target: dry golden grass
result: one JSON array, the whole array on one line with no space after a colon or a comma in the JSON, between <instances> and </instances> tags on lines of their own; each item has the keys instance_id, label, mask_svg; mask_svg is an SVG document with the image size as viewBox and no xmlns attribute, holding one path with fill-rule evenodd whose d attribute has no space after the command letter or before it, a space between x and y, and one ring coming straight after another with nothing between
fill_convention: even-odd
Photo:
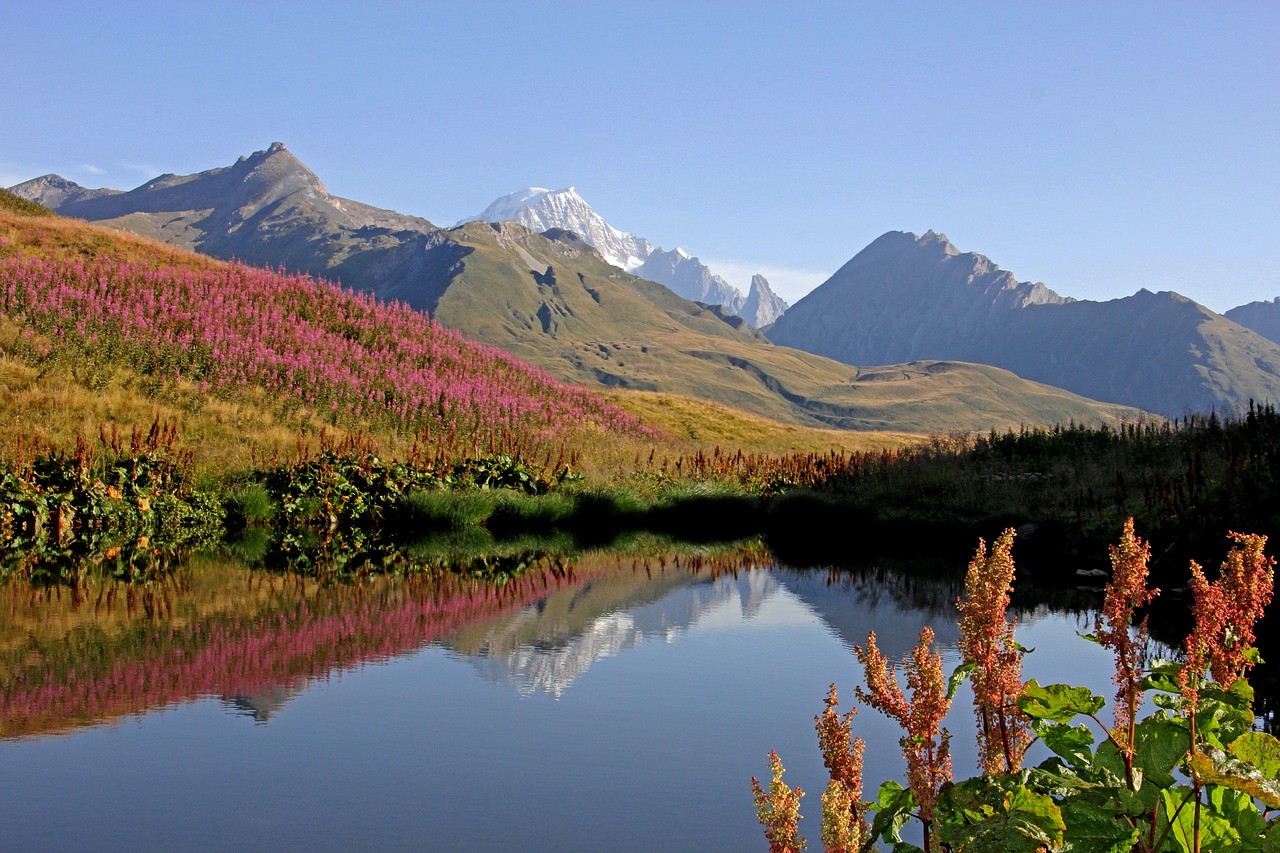
<instances>
[{"instance_id":1,"label":"dry golden grass","mask_svg":"<svg viewBox=\"0 0 1280 853\"><path fill-rule=\"evenodd\" d=\"M213 474L250 468L253 452L291 451L299 441L314 446L322 431L339 439L345 431L261 395L232 401L209 397L183 381L160 385L121 366L39 365L13 355L20 326L13 318L0 317L0 419L10 443L37 438L64 447L80 436L95 437L103 425L124 431L148 427L157 418L179 422L183 443L195 451L198 470ZM547 451L554 457L562 449L576 455L577 469L595 481L630 474L637 457L689 454L719 446L726 451L771 454L875 450L919 445L925 437L906 433L827 430L780 423L726 406L680 396L646 392L612 392L604 395L670 437L650 440L626 438L597 431L562 435L562 445ZM222 266L221 261L112 229L58 216L31 216L0 209L0 257L15 253L52 259L70 259L106 256L117 259L200 269ZM382 429L370 430L371 437L389 455L403 454L412 446L414 435Z\"/></svg>"},{"instance_id":2,"label":"dry golden grass","mask_svg":"<svg viewBox=\"0 0 1280 853\"><path fill-rule=\"evenodd\" d=\"M197 269L211 269L225 264L221 261L114 229L60 216L31 216L0 209L0 257L19 253L29 256L50 259L71 259L107 256L125 262L144 262Z\"/></svg>"},{"instance_id":3,"label":"dry golden grass","mask_svg":"<svg viewBox=\"0 0 1280 853\"><path fill-rule=\"evenodd\" d=\"M738 451L773 454L839 451L870 451L918 446L927 442L926 436L915 433L830 430L781 423L730 407L688 397L651 392L617 391L603 394L607 399L639 417L646 423L665 432L688 449L709 451L716 445L728 453Z\"/></svg>"}]
</instances>

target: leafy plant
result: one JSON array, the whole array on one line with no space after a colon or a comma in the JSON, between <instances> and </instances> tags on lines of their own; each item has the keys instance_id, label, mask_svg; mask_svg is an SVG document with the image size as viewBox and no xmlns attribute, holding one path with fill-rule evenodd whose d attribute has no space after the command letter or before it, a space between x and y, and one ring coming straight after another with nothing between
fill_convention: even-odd
<instances>
[{"instance_id":1,"label":"leafy plant","mask_svg":"<svg viewBox=\"0 0 1280 853\"><path fill-rule=\"evenodd\" d=\"M910 701L896 683L894 667L877 652L872 633L866 651L858 649L869 687L859 698L902 724L909 785L884 781L873 801L833 797L842 826L871 824L860 837L863 851L883 841L897 853L920 850L900 835L908 819L922 821L924 851L1001 851L1107 853L1273 853L1280 850L1280 739L1254 730L1253 692L1245 676L1258 657L1252 646L1255 625L1274 594L1274 560L1264 554L1266 537L1231 533L1234 544L1214 581L1192 562L1195 625L1181 661L1143 659L1146 625L1136 614L1159 592L1147 587L1148 545L1136 536L1131 518L1111 554L1113 572L1093 633L1085 637L1113 651L1116 661L1115 723L1108 725L1099 717L1108 700L1083 687L1030 681L1009 691L1022 653L1004 612L1014 573L1009 551L1014 532L1008 530L987 555L981 545L969 568L961 606L963 661L944 691L928 628L907 666ZM957 685L972 677L982 765L979 775L953 782L941 720ZM780 782L783 764L771 753L775 784L763 801L775 806L759 813L772 849L805 849L798 831L799 788L791 799ZM849 851L849 833L829 833L833 818L824 796L823 840L826 851ZM1052 755L1035 767L1020 766L1033 735ZM828 753L835 695L833 685L826 721L819 726L824 756ZM861 750L847 753L861 774ZM1143 717L1138 713L1148 698L1155 710ZM763 792L752 780L758 807Z\"/></svg>"}]
</instances>

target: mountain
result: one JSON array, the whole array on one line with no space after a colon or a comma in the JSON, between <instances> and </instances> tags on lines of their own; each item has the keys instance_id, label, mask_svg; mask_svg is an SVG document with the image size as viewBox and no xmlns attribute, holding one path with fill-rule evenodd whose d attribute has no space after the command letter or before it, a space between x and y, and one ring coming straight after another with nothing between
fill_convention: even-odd
<instances>
[{"instance_id":1,"label":"mountain","mask_svg":"<svg viewBox=\"0 0 1280 853\"><path fill-rule=\"evenodd\" d=\"M514 221L535 232L557 228L575 232L599 252L606 261L630 272L641 266L654 249L648 241L613 227L594 211L573 187L557 191L535 188L520 190L498 199L477 216L462 220L459 225L474 221L498 222Z\"/></svg>"},{"instance_id":2,"label":"mountain","mask_svg":"<svg viewBox=\"0 0 1280 853\"><path fill-rule=\"evenodd\" d=\"M1280 298L1270 301L1255 301L1226 311L1223 316L1230 320L1255 332L1273 342L1280 343Z\"/></svg>"},{"instance_id":3,"label":"mountain","mask_svg":"<svg viewBox=\"0 0 1280 853\"><path fill-rule=\"evenodd\" d=\"M980 254L959 252L943 235L930 231L922 236L892 231L872 242L818 288L798 302L767 331L771 341L854 364L898 362L920 359L954 359L995 365L1087 397L1119 403L1175 417L1190 411L1241 410L1250 401L1280 401L1280 345L1176 293L1141 291L1129 297L1104 302L1080 301L1061 296L1040 283L1022 282Z\"/></svg>"},{"instance_id":4,"label":"mountain","mask_svg":"<svg viewBox=\"0 0 1280 853\"><path fill-rule=\"evenodd\" d=\"M611 226L572 188L554 191L538 187L520 190L497 199L479 215L462 221L516 222L534 231L541 232L555 228L577 233L608 262L643 278L665 285L684 298L710 305L720 305L758 327L772 321L757 322L779 308L786 311L786 303L771 293L772 306L763 313L744 311L746 299L739 290L682 249L664 250L644 239Z\"/></svg>"},{"instance_id":5,"label":"mountain","mask_svg":"<svg viewBox=\"0 0 1280 853\"><path fill-rule=\"evenodd\" d=\"M430 238L438 229L425 219L403 215L330 195L319 178L278 141L267 149L241 158L230 166L185 176L164 174L131 191L89 190L51 174L10 188L14 194L42 204L63 215L97 222L223 259L236 259L252 265L279 266L324 277L355 281L371 274L383 279L405 280L427 276L430 269L423 259Z\"/></svg>"},{"instance_id":6,"label":"mountain","mask_svg":"<svg viewBox=\"0 0 1280 853\"><path fill-rule=\"evenodd\" d=\"M722 277L712 274L710 270L696 258L678 248L670 251L656 249L647 256L642 264L633 270L639 276L665 285L684 298L710 305L721 305L734 315L738 315L744 301L742 294Z\"/></svg>"},{"instance_id":7,"label":"mountain","mask_svg":"<svg viewBox=\"0 0 1280 853\"><path fill-rule=\"evenodd\" d=\"M774 293L767 280L762 275L756 274L752 278L749 292L739 313L758 329L763 329L773 323L783 315L788 308L788 304Z\"/></svg>"},{"instance_id":8,"label":"mountain","mask_svg":"<svg viewBox=\"0 0 1280 853\"><path fill-rule=\"evenodd\" d=\"M1133 419L1135 410L1101 404L990 367L946 361L861 369L770 343L736 317L679 297L666 287L627 273L605 260L575 232L553 228L540 234L512 222L473 222L451 229L330 195L318 178L279 143L228 166L183 177L164 175L130 192L85 197L71 188L54 209L217 256L337 278L346 287L428 312L440 323L545 370L561 380L607 388L658 391L720 403L783 422L810 426L917 432L1002 428L1027 423ZM15 193L31 198L53 182L49 177L14 187Z\"/></svg>"}]
</instances>

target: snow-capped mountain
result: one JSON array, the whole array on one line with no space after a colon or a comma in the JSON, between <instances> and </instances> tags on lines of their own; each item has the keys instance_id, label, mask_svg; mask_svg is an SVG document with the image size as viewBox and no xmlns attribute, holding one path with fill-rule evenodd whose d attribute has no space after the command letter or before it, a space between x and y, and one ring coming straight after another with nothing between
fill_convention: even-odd
<instances>
[{"instance_id":1,"label":"snow-capped mountain","mask_svg":"<svg viewBox=\"0 0 1280 853\"><path fill-rule=\"evenodd\" d=\"M477 216L466 219L458 224L479 220L492 222L513 221L539 233L552 228L559 228L579 234L610 263L629 271L638 268L654 250L654 246L642 238L615 228L608 223L571 187L559 191L533 187L514 192L496 200Z\"/></svg>"},{"instance_id":2,"label":"snow-capped mountain","mask_svg":"<svg viewBox=\"0 0 1280 853\"><path fill-rule=\"evenodd\" d=\"M765 325L777 319L778 305L785 311L786 305L769 290L766 297L751 301L725 279L712 273L708 267L682 249L664 250L645 239L613 227L589 206L573 187L559 190L531 187L511 193L496 200L477 216L462 220L459 224L477 220L493 222L513 221L537 232L558 228L577 233L610 263L644 278L663 284L682 297L708 304L718 304L756 326ZM770 306L762 313L753 309L762 305Z\"/></svg>"}]
</instances>

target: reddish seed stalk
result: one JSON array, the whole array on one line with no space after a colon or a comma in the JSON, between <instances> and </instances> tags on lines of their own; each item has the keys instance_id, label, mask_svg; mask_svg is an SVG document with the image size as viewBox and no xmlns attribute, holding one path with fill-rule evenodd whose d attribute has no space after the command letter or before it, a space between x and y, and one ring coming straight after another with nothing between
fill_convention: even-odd
<instances>
[{"instance_id":1,"label":"reddish seed stalk","mask_svg":"<svg viewBox=\"0 0 1280 853\"><path fill-rule=\"evenodd\" d=\"M1021 672L1022 653L1013 638L1017 622L1007 617L1015 568L1011 553L1015 532L1008 528L993 544L988 554L982 539L966 573L964 597L956 601L960 614L960 649L966 661L975 665L971 678L978 731L979 752L985 774L1000 774L1016 771L1031 740L1029 722L1014 704L1022 689Z\"/></svg>"},{"instance_id":2,"label":"reddish seed stalk","mask_svg":"<svg viewBox=\"0 0 1280 853\"><path fill-rule=\"evenodd\" d=\"M1095 623L1095 633L1101 645L1114 652L1116 669L1113 679L1117 686L1115 713L1116 725L1112 735L1124 759L1127 784L1131 789L1134 785L1133 767L1137 717L1142 695L1140 684L1143 677L1143 655L1147 633L1147 619L1143 618L1135 632L1131 632L1136 611L1150 603L1159 593L1159 589L1149 589L1147 583L1150 546L1134 534L1134 519L1130 518L1125 523L1119 544L1110 548L1112 575L1106 587L1103 608Z\"/></svg>"},{"instance_id":3,"label":"reddish seed stalk","mask_svg":"<svg viewBox=\"0 0 1280 853\"><path fill-rule=\"evenodd\" d=\"M918 644L909 659L904 662L911 699L907 699L896 679L896 666L888 662L876 645L874 632L869 633L866 649L855 647L855 652L865 670L866 690L858 688L857 697L900 724L906 734L899 741L907 764L908 784L918 803L918 816L924 825L925 850L929 851L933 842L932 820L940 787L953 778L949 746L949 733L941 724L950 706L940 656L931 649L935 633L928 626L922 629Z\"/></svg>"}]
</instances>

